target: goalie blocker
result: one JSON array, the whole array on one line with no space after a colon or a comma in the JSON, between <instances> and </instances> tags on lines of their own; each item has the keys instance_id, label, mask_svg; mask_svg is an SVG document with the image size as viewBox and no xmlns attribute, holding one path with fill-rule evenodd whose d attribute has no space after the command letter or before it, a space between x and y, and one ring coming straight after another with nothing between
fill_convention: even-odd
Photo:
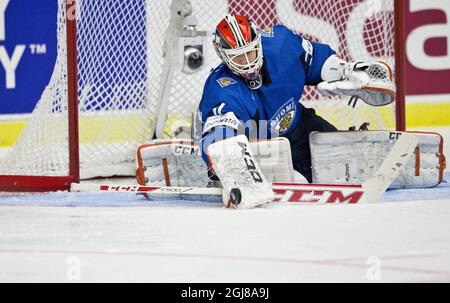
<instances>
[{"instance_id":1,"label":"goalie blocker","mask_svg":"<svg viewBox=\"0 0 450 303\"><path fill-rule=\"evenodd\" d=\"M139 185L145 185L149 184L161 186L197 186L202 187L214 185L208 175L208 168L201 156L200 148L194 145L192 140L154 140L148 144L145 144L138 147L136 158L136 174ZM307 181L297 172L293 168L290 145L288 139L280 137L269 140L250 142L250 147L254 154L256 161L261 168L265 177L271 182L291 182L304 183Z\"/></svg>"},{"instance_id":2,"label":"goalie blocker","mask_svg":"<svg viewBox=\"0 0 450 303\"><path fill-rule=\"evenodd\" d=\"M245 197L254 194L245 190L232 190L240 187L239 182L240 177L250 180L254 177L258 181L253 185L258 188L262 186L270 188L269 182L308 183L305 179L297 172L293 168L290 146L288 139L284 138L276 138L272 140L259 141L250 143L245 136L239 136L215 143L209 151L210 159L214 163L214 174L220 178L222 184L216 184L208 178L208 168L202 159L199 147L193 145L192 140L155 140L149 144L141 145L137 152L137 180L140 185L167 186L192 186L201 187L222 186L227 189L224 198L225 205L230 206L230 198L238 206L238 200L246 201L239 207L246 208L260 204L255 200ZM235 178L234 173L239 172L239 178ZM269 202L271 198L267 198L262 204ZM260 178L256 178L259 173ZM271 193L266 190L266 194Z\"/></svg>"}]
</instances>

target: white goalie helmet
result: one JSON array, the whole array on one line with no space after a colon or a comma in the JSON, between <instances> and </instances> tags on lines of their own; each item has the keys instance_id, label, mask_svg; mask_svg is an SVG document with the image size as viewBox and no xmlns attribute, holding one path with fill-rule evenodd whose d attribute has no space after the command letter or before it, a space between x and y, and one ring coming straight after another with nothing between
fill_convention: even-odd
<instances>
[{"instance_id":1,"label":"white goalie helmet","mask_svg":"<svg viewBox=\"0 0 450 303\"><path fill-rule=\"evenodd\" d=\"M248 20L245 16L229 14L217 25L213 43L216 51L219 56L232 72L248 80L256 80L261 83L260 73L263 63L263 55L261 37L260 32L255 25Z\"/></svg>"}]
</instances>

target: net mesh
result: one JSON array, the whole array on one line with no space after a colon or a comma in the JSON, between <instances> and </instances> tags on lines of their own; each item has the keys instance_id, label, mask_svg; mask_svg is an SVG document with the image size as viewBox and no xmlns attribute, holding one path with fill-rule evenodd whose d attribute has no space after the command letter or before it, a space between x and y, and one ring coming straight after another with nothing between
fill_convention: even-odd
<instances>
[{"instance_id":1,"label":"net mesh","mask_svg":"<svg viewBox=\"0 0 450 303\"><path fill-rule=\"evenodd\" d=\"M163 137L172 137L180 126L190 126L191 117L200 100L204 82L211 68L220 63L212 47L209 39L205 50L206 66L199 72L189 75L174 67L173 58L167 54L167 38L179 35L180 28L176 27L180 17L176 12L186 8L186 0L111 0L107 1L77 0L77 26L80 144L80 165L82 178L115 175L127 175L135 173L132 163L137 145L151 140L156 129L157 120L164 122L158 134ZM348 61L366 61L381 59L394 66L394 37L395 33L393 0L263 0L259 1L237 0L217 0L213 1L191 0L192 10L199 22L198 29L211 32L219 21L228 12L246 15L262 29L277 24L283 24L312 40L330 44L342 58ZM0 174L15 175L68 175L67 81L65 11L65 0L58 0L58 55L52 78L36 107L27 126L11 152L0 162ZM361 102L354 108L347 106L348 99L322 99L315 88L306 88L302 101L307 107L315 107L320 114L341 129L368 121L373 129L395 129L395 106L372 108Z\"/></svg>"}]
</instances>

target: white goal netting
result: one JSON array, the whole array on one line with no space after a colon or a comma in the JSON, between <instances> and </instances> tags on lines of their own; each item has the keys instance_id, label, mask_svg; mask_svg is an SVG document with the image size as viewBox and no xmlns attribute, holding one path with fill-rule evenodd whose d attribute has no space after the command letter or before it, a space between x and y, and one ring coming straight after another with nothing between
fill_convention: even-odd
<instances>
[{"instance_id":1,"label":"white goal netting","mask_svg":"<svg viewBox=\"0 0 450 303\"><path fill-rule=\"evenodd\" d=\"M127 175L135 173L132 163L137 145L151 140L155 132L161 137L172 137L181 126L189 127L192 115L200 99L204 82L211 68L220 63L211 45L210 35L216 25L228 12L244 14L262 28L278 24L283 24L313 40L329 44L347 61L381 59L394 66L394 0L262 0L258 1L240 0L191 0L192 13L198 20L197 30L208 31L204 52L206 62L201 71L193 74L182 73L182 59L178 55L176 42L182 33L182 19L177 12L189 10L187 0L77 0L77 25L80 145L81 178L115 175ZM0 174L13 175L68 175L68 169L67 76L66 52L65 0L58 0L58 55L52 78L34 111L26 129L18 140L12 152L0 162ZM354 108L348 106L348 100L338 99L321 99L315 88L308 88L303 97L304 105L315 107L319 113L342 129L369 121L372 129L395 129L395 106L379 108L368 107L361 102Z\"/></svg>"}]
</instances>

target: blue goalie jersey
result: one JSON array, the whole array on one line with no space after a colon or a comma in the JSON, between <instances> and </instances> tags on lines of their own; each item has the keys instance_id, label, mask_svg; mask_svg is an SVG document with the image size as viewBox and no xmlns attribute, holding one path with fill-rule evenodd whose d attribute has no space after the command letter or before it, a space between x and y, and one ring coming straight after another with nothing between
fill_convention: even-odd
<instances>
[{"instance_id":1,"label":"blue goalie jersey","mask_svg":"<svg viewBox=\"0 0 450 303\"><path fill-rule=\"evenodd\" d=\"M280 25L262 32L262 42L264 61L262 70L263 84L259 89L253 90L248 87L246 80L232 73L223 63L212 71L206 82L199 108L198 118L201 126L196 128L196 136L203 138L201 144L204 160L207 162L206 149L209 144L222 139L242 133L255 139L265 139L280 136L288 136L302 120L301 115L304 107L301 103L301 99L305 85L316 85L322 81L321 74L322 67L326 60L335 53L328 45L311 42L294 33L286 27Z\"/></svg>"}]
</instances>

